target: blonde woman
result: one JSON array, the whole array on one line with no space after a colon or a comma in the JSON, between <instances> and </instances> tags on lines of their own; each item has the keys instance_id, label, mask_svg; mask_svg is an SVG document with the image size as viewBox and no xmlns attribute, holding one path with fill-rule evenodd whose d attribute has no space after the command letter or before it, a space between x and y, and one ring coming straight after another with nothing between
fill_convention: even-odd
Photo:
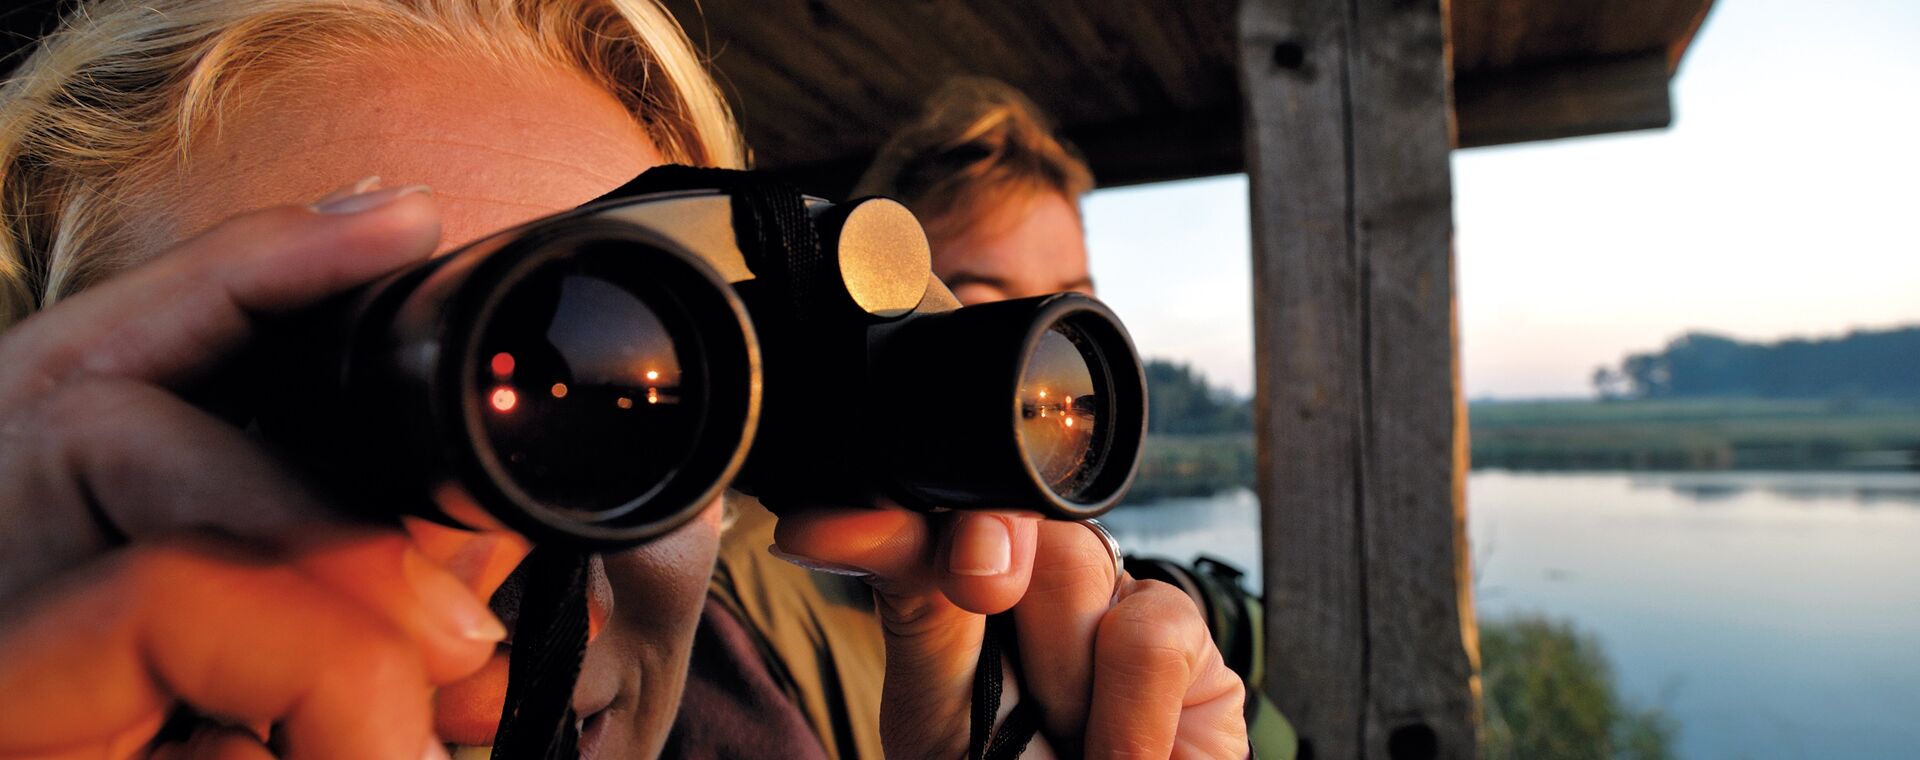
<instances>
[{"instance_id":1,"label":"blonde woman","mask_svg":"<svg viewBox=\"0 0 1920 760\"><path fill-rule=\"evenodd\" d=\"M258 321L300 308L492 231L582 203L663 162L740 166L743 154L727 109L673 19L644 0L146 0L82 4L0 92L0 457L0 758L137 757L432 758L491 740L504 689L505 629L485 603L527 550L522 539L410 524L405 531L358 524L237 426L199 404L258 340ZM1244 755L1239 686L1206 639L1204 623L1178 591L1126 581L1116 603L1111 574L1075 559L1104 553L1080 527L1000 514L937 520L902 512L824 508L781 522L777 540L788 555L870 573L887 626L887 700L880 719L890 755L958 758L965 749L972 672L985 614L1013 610L1033 659L1012 681L1047 719L1049 740L1084 745L1092 756ZM589 758L655 756L680 713L682 686L722 527L718 502L673 535L599 561L591 595L597 630L572 705L588 726L580 749ZM796 735L792 755L820 754Z\"/></svg>"}]
</instances>

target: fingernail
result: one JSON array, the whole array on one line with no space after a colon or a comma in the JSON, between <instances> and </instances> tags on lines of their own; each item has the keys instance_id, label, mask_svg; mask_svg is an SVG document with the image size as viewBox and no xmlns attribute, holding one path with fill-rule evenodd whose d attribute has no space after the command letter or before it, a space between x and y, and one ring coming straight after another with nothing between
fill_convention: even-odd
<instances>
[{"instance_id":1,"label":"fingernail","mask_svg":"<svg viewBox=\"0 0 1920 760\"><path fill-rule=\"evenodd\" d=\"M366 193L379 187L381 178L376 175L366 177L328 193L312 205L316 206L355 195Z\"/></svg>"},{"instance_id":2,"label":"fingernail","mask_svg":"<svg viewBox=\"0 0 1920 760\"><path fill-rule=\"evenodd\" d=\"M449 753L441 740L436 737L430 736L425 750L421 756L421 760L451 760Z\"/></svg>"},{"instance_id":3,"label":"fingernail","mask_svg":"<svg viewBox=\"0 0 1920 760\"><path fill-rule=\"evenodd\" d=\"M367 212L382 207L409 195L430 192L429 186L417 184L390 188L385 188L325 199L315 204L311 207L315 212L334 215L343 215Z\"/></svg>"},{"instance_id":4,"label":"fingernail","mask_svg":"<svg viewBox=\"0 0 1920 760\"><path fill-rule=\"evenodd\" d=\"M403 556L403 571L419 599L430 610L458 636L472 641L497 642L505 638L507 631L472 591L446 571L417 551L409 550Z\"/></svg>"},{"instance_id":5,"label":"fingernail","mask_svg":"<svg viewBox=\"0 0 1920 760\"><path fill-rule=\"evenodd\" d=\"M960 518L949 551L949 571L957 575L976 576L995 576L1007 572L1011 564L1012 546L1011 525L1003 518L991 515L968 515Z\"/></svg>"},{"instance_id":6,"label":"fingernail","mask_svg":"<svg viewBox=\"0 0 1920 760\"><path fill-rule=\"evenodd\" d=\"M825 562L789 553L782 550L776 545L769 545L767 551L773 556L808 570L838 575L854 577L865 577L873 575L871 571L848 565Z\"/></svg>"}]
</instances>

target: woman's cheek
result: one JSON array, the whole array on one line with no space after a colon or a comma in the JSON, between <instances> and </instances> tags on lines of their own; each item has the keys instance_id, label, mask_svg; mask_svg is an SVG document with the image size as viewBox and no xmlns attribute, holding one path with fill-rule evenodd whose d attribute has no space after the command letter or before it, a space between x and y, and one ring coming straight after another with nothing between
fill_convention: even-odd
<instances>
[{"instance_id":1,"label":"woman's cheek","mask_svg":"<svg viewBox=\"0 0 1920 760\"><path fill-rule=\"evenodd\" d=\"M615 616L642 627L655 630L690 629L690 621L696 620L705 597L719 547L723 513L717 500L714 504L677 530L656 540L628 550L603 555L614 599Z\"/></svg>"}]
</instances>

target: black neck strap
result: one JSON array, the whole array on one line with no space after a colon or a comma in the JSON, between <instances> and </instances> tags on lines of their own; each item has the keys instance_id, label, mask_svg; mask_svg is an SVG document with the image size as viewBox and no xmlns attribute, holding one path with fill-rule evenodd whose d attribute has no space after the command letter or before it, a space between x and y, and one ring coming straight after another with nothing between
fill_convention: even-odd
<instances>
[{"instance_id":1,"label":"black neck strap","mask_svg":"<svg viewBox=\"0 0 1920 760\"><path fill-rule=\"evenodd\" d=\"M588 554L565 546L545 544L536 546L523 561L524 584L514 633L505 701L491 756L493 760L576 760L579 728L571 703L590 633L586 595Z\"/></svg>"},{"instance_id":2,"label":"black neck strap","mask_svg":"<svg viewBox=\"0 0 1920 760\"><path fill-rule=\"evenodd\" d=\"M602 201L656 193L689 190L720 190L731 198L733 227L738 245L750 270L785 295L791 317L804 321L816 316L827 293L825 278L834 274L806 206L805 197L795 188L764 175L748 171L668 165L649 170L598 199Z\"/></svg>"}]
</instances>

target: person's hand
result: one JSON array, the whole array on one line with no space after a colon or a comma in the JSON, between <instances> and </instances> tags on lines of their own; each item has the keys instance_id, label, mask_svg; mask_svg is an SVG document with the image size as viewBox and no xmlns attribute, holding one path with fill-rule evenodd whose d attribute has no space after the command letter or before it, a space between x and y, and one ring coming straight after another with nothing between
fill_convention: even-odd
<instances>
[{"instance_id":1,"label":"person's hand","mask_svg":"<svg viewBox=\"0 0 1920 760\"><path fill-rule=\"evenodd\" d=\"M1103 541L1084 525L1014 514L958 513L935 517L895 509L805 509L783 516L776 529L778 551L816 569L865 575L876 590L888 650L881 719L883 743L891 757L961 758L967 750L973 677L988 614L1013 611L1019 672L1009 680L1002 715L1019 699L1035 701L1046 738L1029 747L1028 756L1054 753L1093 758L1245 758L1249 747L1242 711L1243 688L1210 639L1204 619L1186 594L1166 584L1115 576L1115 566Z\"/></svg>"},{"instance_id":2,"label":"person's hand","mask_svg":"<svg viewBox=\"0 0 1920 760\"><path fill-rule=\"evenodd\" d=\"M313 208L278 208L240 216L98 286L62 301L0 335L0 606L0 757L136 757L178 706L218 719L188 746L167 748L159 756L266 757L265 730L273 728L275 749L293 757L417 758L432 750L430 687L466 675L484 662L504 632L469 587L414 546L401 531L353 526L243 431L182 399L241 355L261 318L297 310L430 255L439 240L438 214L416 187L331 195Z\"/></svg>"}]
</instances>

